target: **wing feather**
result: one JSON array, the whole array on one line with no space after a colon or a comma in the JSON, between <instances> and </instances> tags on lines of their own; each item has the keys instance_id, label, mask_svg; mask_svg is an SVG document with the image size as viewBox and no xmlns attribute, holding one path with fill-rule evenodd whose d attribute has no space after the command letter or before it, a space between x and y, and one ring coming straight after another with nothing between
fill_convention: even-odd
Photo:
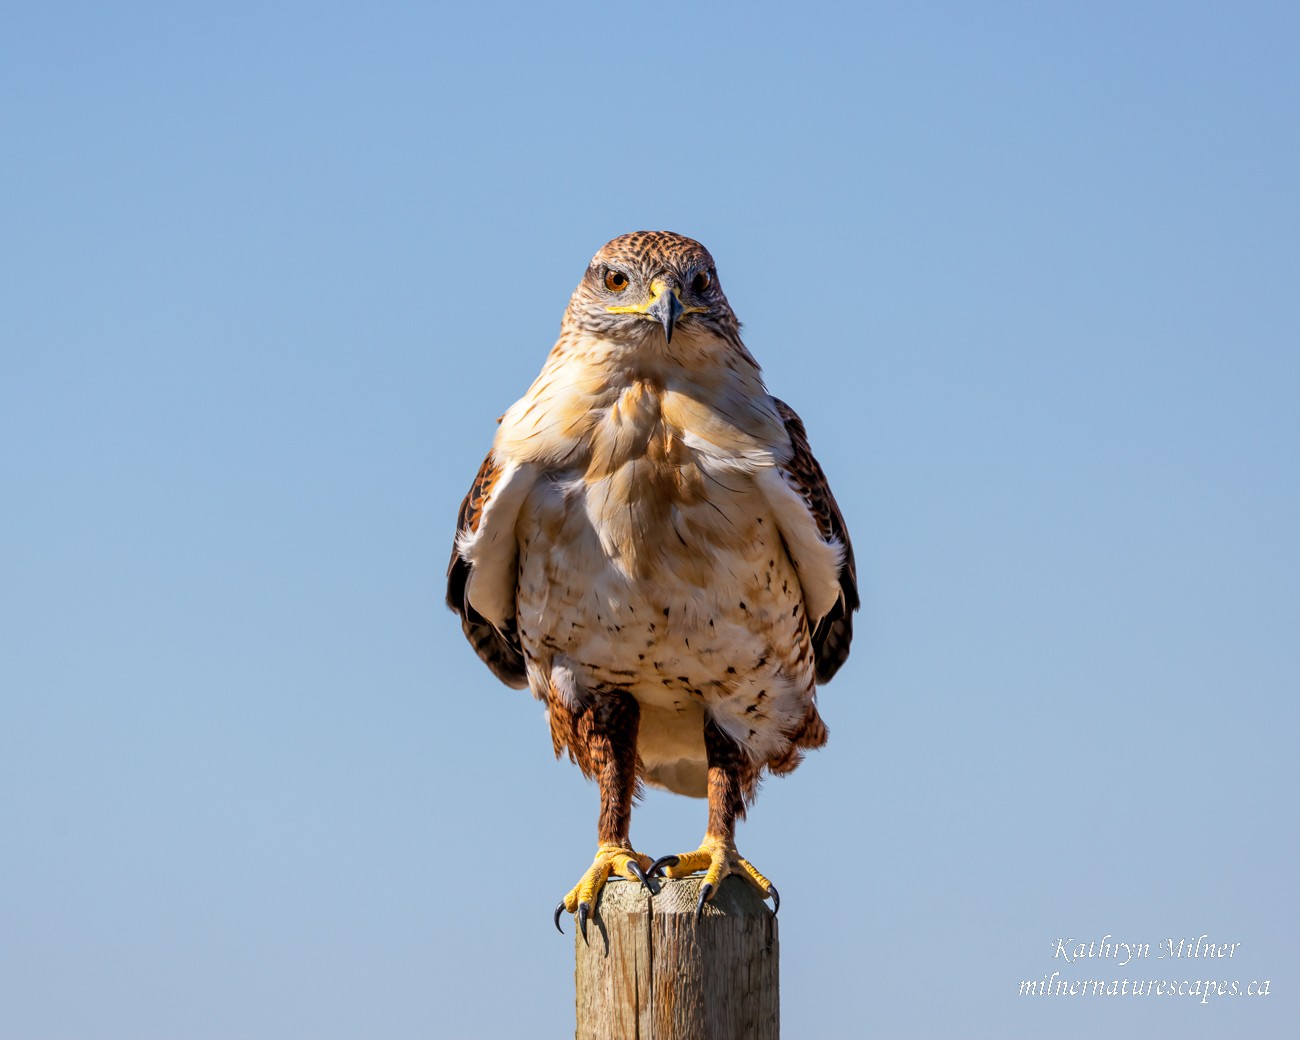
<instances>
[{"instance_id":1,"label":"wing feather","mask_svg":"<svg viewBox=\"0 0 1300 1040\"><path fill-rule=\"evenodd\" d=\"M512 623L502 630L483 617L471 604L467 593L474 565L462 554L462 546L477 533L493 491L505 470L490 453L481 466L470 490L460 506L457 531L448 568L446 603L460 618L463 632L477 654L500 680L515 689L527 685L523 649Z\"/></svg>"},{"instance_id":2,"label":"wing feather","mask_svg":"<svg viewBox=\"0 0 1300 1040\"><path fill-rule=\"evenodd\" d=\"M793 445L793 455L783 468L784 479L802 497L824 540L839 542L845 551L839 574L839 596L830 609L818 622L812 634L817 683L826 683L832 678L848 656L852 637L852 614L860 605L853 550L845 522L820 465L812 453L804 426L796 412L781 400L773 399Z\"/></svg>"}]
</instances>

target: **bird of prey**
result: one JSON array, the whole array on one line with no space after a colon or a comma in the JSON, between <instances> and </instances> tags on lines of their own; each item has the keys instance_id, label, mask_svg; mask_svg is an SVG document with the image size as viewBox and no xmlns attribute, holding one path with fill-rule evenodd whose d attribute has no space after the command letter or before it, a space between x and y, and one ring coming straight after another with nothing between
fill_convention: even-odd
<instances>
[{"instance_id":1,"label":"bird of prey","mask_svg":"<svg viewBox=\"0 0 1300 1040\"><path fill-rule=\"evenodd\" d=\"M493 445L462 505L448 573L447 600L475 651L498 678L544 702L556 757L564 753L599 787L598 847L594 862L554 911L575 913L583 936L595 899L611 872L645 883L647 875L680 877L704 870L697 915L725 876L739 874L780 905L775 887L735 848L735 828L765 771L786 775L827 738L814 687L831 679L848 655L858 597L853 555L845 523L795 411L768 393L704 246L671 232L635 232L612 240L595 255L570 299L558 340L530 389L501 418ZM706 832L698 849L652 861L628 840L632 802L642 783L709 800Z\"/></svg>"}]
</instances>

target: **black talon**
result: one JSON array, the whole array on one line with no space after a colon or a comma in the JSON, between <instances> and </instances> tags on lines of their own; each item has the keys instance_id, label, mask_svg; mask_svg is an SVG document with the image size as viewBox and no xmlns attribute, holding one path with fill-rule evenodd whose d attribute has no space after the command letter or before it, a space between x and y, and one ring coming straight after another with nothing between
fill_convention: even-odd
<instances>
[{"instance_id":1,"label":"black talon","mask_svg":"<svg viewBox=\"0 0 1300 1040\"><path fill-rule=\"evenodd\" d=\"M650 885L646 874L637 861L633 860L629 860L628 865L631 870L646 889L653 894L653 890Z\"/></svg>"},{"instance_id":2,"label":"black talon","mask_svg":"<svg viewBox=\"0 0 1300 1040\"><path fill-rule=\"evenodd\" d=\"M713 892L715 887L710 883L705 883L701 887L698 901L694 916L695 923L699 923L702 913L703 907Z\"/></svg>"},{"instance_id":3,"label":"black talon","mask_svg":"<svg viewBox=\"0 0 1300 1040\"><path fill-rule=\"evenodd\" d=\"M676 866L680 861L680 857L676 855L669 855L658 858L652 865L649 872L650 876L667 877L662 868Z\"/></svg>"},{"instance_id":4,"label":"black talon","mask_svg":"<svg viewBox=\"0 0 1300 1040\"><path fill-rule=\"evenodd\" d=\"M577 915L579 926L584 942L588 943L587 934L587 925L590 909L590 905L585 902L580 902L577 911Z\"/></svg>"},{"instance_id":5,"label":"black talon","mask_svg":"<svg viewBox=\"0 0 1300 1040\"><path fill-rule=\"evenodd\" d=\"M560 924L560 920L561 914L565 911L566 907L565 902L561 900L556 909L554 915L554 922L558 931L563 935L563 930Z\"/></svg>"},{"instance_id":6,"label":"black talon","mask_svg":"<svg viewBox=\"0 0 1300 1040\"><path fill-rule=\"evenodd\" d=\"M775 887L769 884L768 889L774 903L773 912L774 917L778 912L779 914L780 902L779 893Z\"/></svg>"}]
</instances>

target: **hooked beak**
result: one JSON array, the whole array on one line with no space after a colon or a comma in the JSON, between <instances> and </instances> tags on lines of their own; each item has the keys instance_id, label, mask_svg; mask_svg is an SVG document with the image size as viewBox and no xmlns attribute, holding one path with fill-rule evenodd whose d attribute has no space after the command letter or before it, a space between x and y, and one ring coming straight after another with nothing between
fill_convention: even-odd
<instances>
[{"instance_id":1,"label":"hooked beak","mask_svg":"<svg viewBox=\"0 0 1300 1040\"><path fill-rule=\"evenodd\" d=\"M678 294L678 290L656 282L652 287L652 299L645 312L659 321L663 327L666 342L670 343L677 321L686 310Z\"/></svg>"},{"instance_id":2,"label":"hooked beak","mask_svg":"<svg viewBox=\"0 0 1300 1040\"><path fill-rule=\"evenodd\" d=\"M696 306L686 306L682 301L679 294L680 290L662 279L657 279L650 284L650 297L647 302L638 304L609 306L605 308L609 313L632 314L643 314L658 321L663 327L666 342L670 343L678 320L684 315L704 312L707 308Z\"/></svg>"}]
</instances>

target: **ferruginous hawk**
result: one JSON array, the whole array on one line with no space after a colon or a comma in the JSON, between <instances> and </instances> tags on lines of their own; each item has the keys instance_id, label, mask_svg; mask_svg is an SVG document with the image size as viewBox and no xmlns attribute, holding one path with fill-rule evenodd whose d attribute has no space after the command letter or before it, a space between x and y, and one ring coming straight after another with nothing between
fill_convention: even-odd
<instances>
[{"instance_id":1,"label":"ferruginous hawk","mask_svg":"<svg viewBox=\"0 0 1300 1040\"><path fill-rule=\"evenodd\" d=\"M830 680L847 657L858 598L852 549L843 519L795 411L768 394L704 246L675 233L639 232L616 238L597 253L569 301L558 340L529 391L502 416L495 441L462 505L448 573L447 600L475 651L503 683L530 689L546 706L555 754L566 753L599 787L598 850L593 863L555 911L575 913L584 938L592 905L612 870L633 880L705 872L697 914L725 876L738 873L779 905L775 887L736 850L734 831L765 770L786 775L828 737L816 705L815 686ZM708 823L699 849L653 861L633 848L628 836L632 801L641 782L708 800Z\"/></svg>"}]
</instances>

